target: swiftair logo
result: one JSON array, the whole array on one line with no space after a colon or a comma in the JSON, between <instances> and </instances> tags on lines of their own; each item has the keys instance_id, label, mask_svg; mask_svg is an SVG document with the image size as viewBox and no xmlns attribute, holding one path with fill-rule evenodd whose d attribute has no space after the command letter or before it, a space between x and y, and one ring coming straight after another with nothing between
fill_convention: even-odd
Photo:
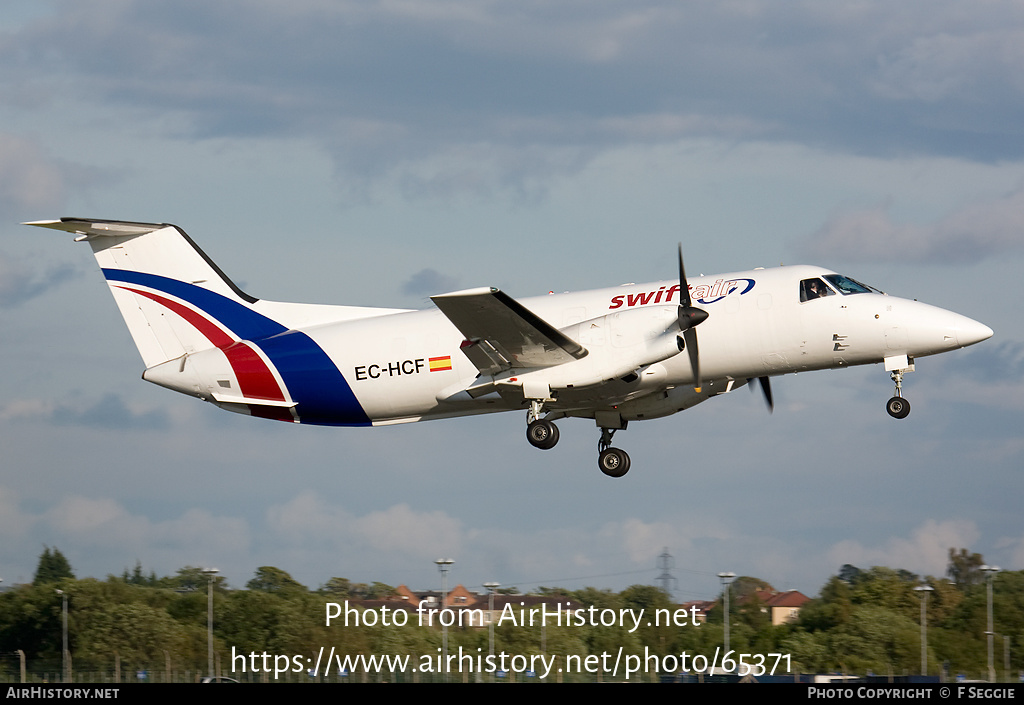
<instances>
[{"instance_id":1,"label":"swiftair logo","mask_svg":"<svg viewBox=\"0 0 1024 705\"><path fill-rule=\"evenodd\" d=\"M755 280L747 278L726 280L718 279L711 285L689 286L691 299L697 303L707 305L720 300L731 294L744 295L753 289L755 285ZM609 309L661 304L671 302L677 296L680 286L676 284L668 287L662 286L656 290L618 295L611 298Z\"/></svg>"}]
</instances>

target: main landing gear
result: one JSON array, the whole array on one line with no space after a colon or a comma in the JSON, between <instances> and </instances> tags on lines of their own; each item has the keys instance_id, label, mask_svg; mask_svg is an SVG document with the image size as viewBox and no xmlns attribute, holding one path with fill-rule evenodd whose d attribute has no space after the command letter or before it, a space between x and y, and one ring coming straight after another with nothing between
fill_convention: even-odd
<instances>
[{"instance_id":1,"label":"main landing gear","mask_svg":"<svg viewBox=\"0 0 1024 705\"><path fill-rule=\"evenodd\" d=\"M526 435L528 441L532 446L544 450L552 449L559 441L559 430L554 423L541 417L543 402L536 400L531 400L527 417L528 423ZM617 429L601 427L601 437L598 444L599 453L598 466L605 475L612 477L622 477L627 473L630 467L630 459L628 454L622 450L611 446L612 437ZM622 427L626 427L624 421Z\"/></svg>"},{"instance_id":2,"label":"main landing gear","mask_svg":"<svg viewBox=\"0 0 1024 705\"><path fill-rule=\"evenodd\" d=\"M886 409L889 415L897 419L902 419L907 417L910 412L910 405L908 401L902 397L902 388L903 370L899 369L891 372L891 377L895 385L895 396L889 399L886 405Z\"/></svg>"},{"instance_id":3,"label":"main landing gear","mask_svg":"<svg viewBox=\"0 0 1024 705\"><path fill-rule=\"evenodd\" d=\"M556 425L552 422L542 419L537 419L529 423L527 429L527 438L530 444L537 448L544 450L553 448L557 443L559 439L559 431Z\"/></svg>"},{"instance_id":4,"label":"main landing gear","mask_svg":"<svg viewBox=\"0 0 1024 705\"><path fill-rule=\"evenodd\" d=\"M553 422L540 418L543 402L536 400L531 400L528 415L527 439L530 444L539 449L546 450L553 448L559 440L559 430Z\"/></svg>"},{"instance_id":5,"label":"main landing gear","mask_svg":"<svg viewBox=\"0 0 1024 705\"><path fill-rule=\"evenodd\" d=\"M599 451L598 466L605 475L618 478L624 476L630 468L630 459L628 454L622 450L611 446L612 437L617 429L601 428L601 437L598 444Z\"/></svg>"}]
</instances>

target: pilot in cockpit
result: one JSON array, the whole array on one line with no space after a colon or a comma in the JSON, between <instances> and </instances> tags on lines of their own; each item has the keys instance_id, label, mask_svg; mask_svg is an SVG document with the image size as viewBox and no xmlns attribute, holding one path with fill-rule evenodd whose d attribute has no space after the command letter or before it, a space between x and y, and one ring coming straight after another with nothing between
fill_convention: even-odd
<instances>
[{"instance_id":1,"label":"pilot in cockpit","mask_svg":"<svg viewBox=\"0 0 1024 705\"><path fill-rule=\"evenodd\" d=\"M804 302L827 296L833 293L821 280L817 278L802 280L800 289L801 293L800 298L801 302Z\"/></svg>"}]
</instances>

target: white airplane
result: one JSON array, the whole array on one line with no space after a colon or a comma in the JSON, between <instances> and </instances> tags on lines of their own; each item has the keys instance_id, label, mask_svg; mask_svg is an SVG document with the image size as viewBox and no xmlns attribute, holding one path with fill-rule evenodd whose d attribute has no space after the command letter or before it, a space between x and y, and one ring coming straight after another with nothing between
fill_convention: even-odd
<instances>
[{"instance_id":1,"label":"white airplane","mask_svg":"<svg viewBox=\"0 0 1024 705\"><path fill-rule=\"evenodd\" d=\"M902 394L902 375L914 369L914 359L971 345L991 337L992 329L964 316L915 301L893 297L835 272L813 266L790 266L700 277L687 283L680 246L678 280L516 300L492 287L431 296L436 308L424 311L269 302L244 294L181 229L175 225L65 218L28 224L70 232L90 244L144 362L143 379L239 413L291 422L338 426L376 426L510 410L527 410L527 440L538 449L550 449L558 442L557 418L593 418L600 431L598 467L607 475L620 478L630 467L629 455L611 445L613 435L632 421L665 417L758 379L770 410L773 406L770 376L882 362L896 386L886 410L896 419L906 418L911 408Z\"/></svg>"}]
</instances>

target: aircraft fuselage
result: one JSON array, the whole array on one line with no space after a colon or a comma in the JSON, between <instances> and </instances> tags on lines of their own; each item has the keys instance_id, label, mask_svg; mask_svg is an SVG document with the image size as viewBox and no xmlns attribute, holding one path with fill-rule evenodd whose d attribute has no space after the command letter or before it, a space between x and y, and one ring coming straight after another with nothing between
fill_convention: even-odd
<instances>
[{"instance_id":1,"label":"aircraft fuselage","mask_svg":"<svg viewBox=\"0 0 1024 705\"><path fill-rule=\"evenodd\" d=\"M987 326L950 311L889 295L820 267L790 266L686 279L680 250L678 280L528 298L517 301L496 289L475 289L432 296L435 309L418 311L260 301L240 291L182 230L173 225L69 218L32 224L71 232L91 246L146 367L143 379L240 413L290 422L342 426L383 425L526 408L528 442L544 450L556 445L559 431L551 421L566 417L594 418L601 431L599 465L604 473L617 477L629 470L628 454L611 446L612 435L632 421L670 415L757 379L771 408L770 376L882 362L895 383L895 396L886 404L889 415L903 419L911 410L901 391L903 373L914 369L914 359L972 345L993 335Z\"/></svg>"}]
</instances>

